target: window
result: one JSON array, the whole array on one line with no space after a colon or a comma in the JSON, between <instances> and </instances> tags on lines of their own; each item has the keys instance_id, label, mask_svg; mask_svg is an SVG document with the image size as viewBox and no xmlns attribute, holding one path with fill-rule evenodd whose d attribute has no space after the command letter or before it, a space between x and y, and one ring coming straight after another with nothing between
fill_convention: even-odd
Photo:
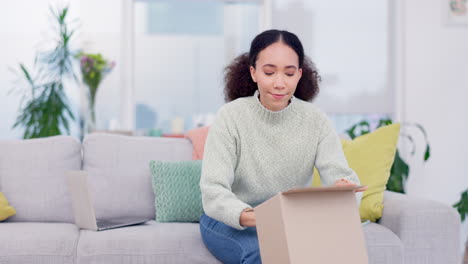
<instances>
[{"instance_id":1,"label":"window","mask_svg":"<svg viewBox=\"0 0 468 264\"><path fill-rule=\"evenodd\" d=\"M251 40L259 31L259 15L260 5L255 1L230 2L202 0L179 0L175 1L147 1L135 2L134 15L135 22L134 63L134 75L136 114L136 128L141 135L152 129L158 129L164 134L179 134L197 126L208 124L212 121L215 113L224 104L223 85L223 72L226 65L236 56L248 50Z\"/></svg>"}]
</instances>

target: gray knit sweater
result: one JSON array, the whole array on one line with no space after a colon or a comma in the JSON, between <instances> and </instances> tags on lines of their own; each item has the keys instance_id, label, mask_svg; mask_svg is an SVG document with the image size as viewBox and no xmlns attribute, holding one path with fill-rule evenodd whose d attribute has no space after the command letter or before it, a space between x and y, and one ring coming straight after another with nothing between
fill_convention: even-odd
<instances>
[{"instance_id":1,"label":"gray knit sweater","mask_svg":"<svg viewBox=\"0 0 468 264\"><path fill-rule=\"evenodd\" d=\"M319 171L323 184L330 185L340 178L345 178L359 185L359 180L354 171L350 169L343 153L339 138L325 115L312 104L293 97L289 105L283 110L276 112L267 109L260 103L257 91L255 96L240 98L224 105L219 111L215 122L210 129L205 146L200 185L204 210L207 215L239 230L245 229L239 222L241 212L247 208L253 207L267 200L280 192L294 188L310 186L314 164Z\"/></svg>"}]
</instances>

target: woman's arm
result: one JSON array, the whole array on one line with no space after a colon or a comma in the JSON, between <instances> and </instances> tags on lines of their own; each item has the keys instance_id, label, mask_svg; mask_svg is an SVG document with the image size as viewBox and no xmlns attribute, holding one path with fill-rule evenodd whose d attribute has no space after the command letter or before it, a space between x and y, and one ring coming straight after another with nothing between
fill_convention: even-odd
<instances>
[{"instance_id":1,"label":"woman's arm","mask_svg":"<svg viewBox=\"0 0 468 264\"><path fill-rule=\"evenodd\" d=\"M343 151L341 142L339 138L327 117L324 114L322 123L320 136L315 161L315 166L319 172L321 180L325 185L344 186L355 186L360 185L360 181L357 175L349 166ZM356 194L356 202L359 208L362 198L362 192L368 189L366 185L360 188L355 190Z\"/></svg>"},{"instance_id":2,"label":"woman's arm","mask_svg":"<svg viewBox=\"0 0 468 264\"><path fill-rule=\"evenodd\" d=\"M240 230L245 229L241 222L241 215L244 209L251 208L251 206L239 200L231 190L234 179L234 173L237 162L237 157L236 136L233 124L224 108L221 108L215 122L210 129L205 146L204 157L200 185L202 196L203 208L206 214L211 217L228 225ZM244 215L242 220L246 219ZM247 223L251 223L250 219Z\"/></svg>"},{"instance_id":3,"label":"woman's arm","mask_svg":"<svg viewBox=\"0 0 468 264\"><path fill-rule=\"evenodd\" d=\"M353 186L360 185L359 179L355 172L348 165L346 158L342 149L342 145L339 138L327 117L322 113L322 122L320 135L315 162L315 166L319 172L322 181L325 185L346 186ZM356 192L362 192L368 188L365 186L356 190Z\"/></svg>"}]
</instances>

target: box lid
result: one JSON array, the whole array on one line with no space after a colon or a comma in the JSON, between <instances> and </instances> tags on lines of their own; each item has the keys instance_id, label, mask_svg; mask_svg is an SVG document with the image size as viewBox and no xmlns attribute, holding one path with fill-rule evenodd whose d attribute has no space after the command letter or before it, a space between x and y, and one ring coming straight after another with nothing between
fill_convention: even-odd
<instances>
[{"instance_id":1,"label":"box lid","mask_svg":"<svg viewBox=\"0 0 468 264\"><path fill-rule=\"evenodd\" d=\"M364 187L362 186L345 186L347 187L341 186L321 186L319 187L310 187L293 189L283 192L280 193L284 195L296 193L311 192L327 192L334 191L332 192L341 191L349 191L358 189Z\"/></svg>"}]
</instances>

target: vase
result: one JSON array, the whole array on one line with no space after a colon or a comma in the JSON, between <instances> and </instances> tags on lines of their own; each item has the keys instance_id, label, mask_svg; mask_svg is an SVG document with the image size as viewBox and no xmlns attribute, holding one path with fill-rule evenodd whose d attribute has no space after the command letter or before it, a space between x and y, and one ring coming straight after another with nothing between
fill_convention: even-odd
<instances>
[{"instance_id":1,"label":"vase","mask_svg":"<svg viewBox=\"0 0 468 264\"><path fill-rule=\"evenodd\" d=\"M93 107L89 109L89 117L87 123L87 132L90 133L94 132L96 129L96 125L95 112L94 107Z\"/></svg>"},{"instance_id":2,"label":"vase","mask_svg":"<svg viewBox=\"0 0 468 264\"><path fill-rule=\"evenodd\" d=\"M84 92L82 100L83 104L83 110L82 108L84 120L84 125L83 130L84 134L88 134L96 131L96 121L95 100L95 93L92 93L93 90L87 85L83 85L84 90L82 91Z\"/></svg>"},{"instance_id":3,"label":"vase","mask_svg":"<svg viewBox=\"0 0 468 264\"><path fill-rule=\"evenodd\" d=\"M88 109L89 113L88 115L87 132L90 133L96 131L96 123L95 104L95 100L94 96L89 96L89 100Z\"/></svg>"}]
</instances>

